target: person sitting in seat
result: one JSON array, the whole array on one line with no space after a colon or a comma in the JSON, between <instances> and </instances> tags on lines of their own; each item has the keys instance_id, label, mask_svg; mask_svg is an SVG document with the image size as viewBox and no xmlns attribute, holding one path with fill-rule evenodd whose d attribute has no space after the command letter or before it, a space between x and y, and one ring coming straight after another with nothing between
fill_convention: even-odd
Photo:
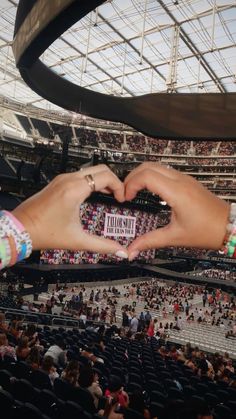
<instances>
[{"instance_id":1,"label":"person sitting in seat","mask_svg":"<svg viewBox=\"0 0 236 419\"><path fill-rule=\"evenodd\" d=\"M97 373L95 373L90 365L83 365L80 369L78 381L80 387L85 388L92 394L94 401L94 402L96 409L98 408L99 400L102 397L103 393L101 388L99 384L98 377Z\"/></svg>"},{"instance_id":2,"label":"person sitting in seat","mask_svg":"<svg viewBox=\"0 0 236 419\"><path fill-rule=\"evenodd\" d=\"M121 379L117 376L113 375L111 375L109 380L108 387L105 392L105 396L114 400L116 400L119 405L123 407L128 407L129 403L129 398L128 394L124 391Z\"/></svg>"},{"instance_id":3,"label":"person sitting in seat","mask_svg":"<svg viewBox=\"0 0 236 419\"><path fill-rule=\"evenodd\" d=\"M5 313L0 313L0 332L4 332L3 333L8 331L8 323L6 321L5 317Z\"/></svg>"},{"instance_id":4,"label":"person sitting in seat","mask_svg":"<svg viewBox=\"0 0 236 419\"><path fill-rule=\"evenodd\" d=\"M65 344L64 340L59 338L57 340L55 344L51 345L45 354L44 357L51 356L53 359L54 365L58 367L65 367L67 361L67 357L65 348Z\"/></svg>"},{"instance_id":5,"label":"person sitting in seat","mask_svg":"<svg viewBox=\"0 0 236 419\"><path fill-rule=\"evenodd\" d=\"M16 354L14 347L13 347L9 345L7 337L5 333L0 333L0 360L4 360L4 358L5 356L12 357L13 360L15 360L17 359Z\"/></svg>"},{"instance_id":6,"label":"person sitting in seat","mask_svg":"<svg viewBox=\"0 0 236 419\"><path fill-rule=\"evenodd\" d=\"M29 346L29 340L27 336L22 336L19 340L16 349L17 360L24 361L28 356L31 350L31 349Z\"/></svg>"},{"instance_id":7,"label":"person sitting in seat","mask_svg":"<svg viewBox=\"0 0 236 419\"><path fill-rule=\"evenodd\" d=\"M79 367L79 362L76 360L71 360L66 366L64 370L62 371L61 376L62 379L70 384L75 387L77 387L79 386L78 382L79 374L80 374Z\"/></svg>"},{"instance_id":8,"label":"person sitting in seat","mask_svg":"<svg viewBox=\"0 0 236 419\"><path fill-rule=\"evenodd\" d=\"M54 381L55 379L59 377L59 375L55 366L54 365L54 361L52 357L50 356L44 356L44 358L42 362L41 369L48 374L48 375L50 379L52 387L54 383Z\"/></svg>"}]
</instances>

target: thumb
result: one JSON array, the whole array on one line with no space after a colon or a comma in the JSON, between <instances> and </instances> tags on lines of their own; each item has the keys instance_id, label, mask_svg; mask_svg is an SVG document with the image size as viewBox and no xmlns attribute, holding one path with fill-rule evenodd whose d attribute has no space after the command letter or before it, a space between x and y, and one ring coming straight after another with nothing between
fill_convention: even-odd
<instances>
[{"instance_id":1,"label":"thumb","mask_svg":"<svg viewBox=\"0 0 236 419\"><path fill-rule=\"evenodd\" d=\"M143 235L135 239L132 243L128 248L128 253L130 261L137 257L140 252L145 250L152 249L161 248L173 245L174 239L174 230L170 223L164 227L154 230Z\"/></svg>"},{"instance_id":2,"label":"thumb","mask_svg":"<svg viewBox=\"0 0 236 419\"><path fill-rule=\"evenodd\" d=\"M83 236L81 237L82 247L80 243L80 249L82 250L86 250L90 252L105 254L109 253L114 254L119 257L123 259L129 258L128 257L128 251L117 242L116 241L93 235L87 233L83 233Z\"/></svg>"}]
</instances>

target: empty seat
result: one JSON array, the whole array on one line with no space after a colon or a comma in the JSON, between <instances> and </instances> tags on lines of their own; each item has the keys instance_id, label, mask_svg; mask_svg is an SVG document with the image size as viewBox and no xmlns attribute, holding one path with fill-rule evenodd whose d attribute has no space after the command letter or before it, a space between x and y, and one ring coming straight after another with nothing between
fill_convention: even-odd
<instances>
[{"instance_id":1,"label":"empty seat","mask_svg":"<svg viewBox=\"0 0 236 419\"><path fill-rule=\"evenodd\" d=\"M54 389L57 396L59 398L63 400L68 400L72 387L70 384L60 378L56 378L54 381Z\"/></svg>"},{"instance_id":2,"label":"empty seat","mask_svg":"<svg viewBox=\"0 0 236 419\"><path fill-rule=\"evenodd\" d=\"M150 397L151 401L161 403L161 404L165 404L165 403L167 399L166 395L163 393L159 391L153 390L151 393Z\"/></svg>"},{"instance_id":3,"label":"empty seat","mask_svg":"<svg viewBox=\"0 0 236 419\"><path fill-rule=\"evenodd\" d=\"M94 401L93 397L90 392L86 389L81 388L77 387L72 387L68 398L70 398L68 399L77 403L86 411L93 414L94 413L96 412Z\"/></svg>"},{"instance_id":4,"label":"empty seat","mask_svg":"<svg viewBox=\"0 0 236 419\"><path fill-rule=\"evenodd\" d=\"M158 418L163 416L164 409L164 405L160 403L155 402L151 402L150 404L150 408L149 408L152 419L153 418L157 417Z\"/></svg>"},{"instance_id":5,"label":"empty seat","mask_svg":"<svg viewBox=\"0 0 236 419\"><path fill-rule=\"evenodd\" d=\"M23 378L29 380L30 375L31 371L31 369L30 365L23 361L20 361L15 363L13 371L16 378Z\"/></svg>"},{"instance_id":6,"label":"empty seat","mask_svg":"<svg viewBox=\"0 0 236 419\"><path fill-rule=\"evenodd\" d=\"M201 383L201 381L199 377L195 376L191 376L190 379L191 385L195 386L196 385L199 383Z\"/></svg>"},{"instance_id":7,"label":"empty seat","mask_svg":"<svg viewBox=\"0 0 236 419\"><path fill-rule=\"evenodd\" d=\"M224 405L218 404L214 409L214 414L216 415L217 419L230 419L231 417L232 412L230 408Z\"/></svg>"},{"instance_id":8,"label":"empty seat","mask_svg":"<svg viewBox=\"0 0 236 419\"><path fill-rule=\"evenodd\" d=\"M168 398L172 400L180 400L184 398L184 394L181 391L174 387L170 387L168 390Z\"/></svg>"},{"instance_id":9,"label":"empty seat","mask_svg":"<svg viewBox=\"0 0 236 419\"><path fill-rule=\"evenodd\" d=\"M197 392L200 396L204 396L209 390L207 385L202 383L197 383L195 386Z\"/></svg>"},{"instance_id":10,"label":"empty seat","mask_svg":"<svg viewBox=\"0 0 236 419\"><path fill-rule=\"evenodd\" d=\"M92 417L83 411L82 407L76 403L72 401L66 401L59 409L57 415L57 419L86 419L86 415L88 419Z\"/></svg>"},{"instance_id":11,"label":"empty seat","mask_svg":"<svg viewBox=\"0 0 236 419\"><path fill-rule=\"evenodd\" d=\"M219 403L219 399L218 398L215 394L207 392L204 397L209 407L213 408L215 406Z\"/></svg>"},{"instance_id":12,"label":"empty seat","mask_svg":"<svg viewBox=\"0 0 236 419\"><path fill-rule=\"evenodd\" d=\"M11 380L12 374L7 370L0 370L0 385L4 390L9 391L11 390Z\"/></svg>"},{"instance_id":13,"label":"empty seat","mask_svg":"<svg viewBox=\"0 0 236 419\"><path fill-rule=\"evenodd\" d=\"M229 399L233 401L236 401L236 388L234 388L228 387L227 391L229 396Z\"/></svg>"},{"instance_id":14,"label":"empty seat","mask_svg":"<svg viewBox=\"0 0 236 419\"><path fill-rule=\"evenodd\" d=\"M154 373L149 372L145 372L145 375L146 381L152 380L156 381L154 380L157 380L157 375Z\"/></svg>"},{"instance_id":15,"label":"empty seat","mask_svg":"<svg viewBox=\"0 0 236 419\"><path fill-rule=\"evenodd\" d=\"M172 379L172 377L171 373L170 373L166 371L164 372L165 371L161 372L160 371L160 375L162 379Z\"/></svg>"},{"instance_id":16,"label":"empty seat","mask_svg":"<svg viewBox=\"0 0 236 419\"><path fill-rule=\"evenodd\" d=\"M209 392L215 394L218 389L219 389L216 383L209 381L207 385L208 385Z\"/></svg>"},{"instance_id":17,"label":"empty seat","mask_svg":"<svg viewBox=\"0 0 236 419\"><path fill-rule=\"evenodd\" d=\"M188 386L190 384L189 380L185 377L179 376L180 377L176 378L178 382L179 381L182 386Z\"/></svg>"},{"instance_id":18,"label":"empty seat","mask_svg":"<svg viewBox=\"0 0 236 419\"><path fill-rule=\"evenodd\" d=\"M164 382L166 390L169 391L167 390L171 387L177 388L176 382L172 379L167 378L169 379L164 379Z\"/></svg>"},{"instance_id":19,"label":"empty seat","mask_svg":"<svg viewBox=\"0 0 236 419\"><path fill-rule=\"evenodd\" d=\"M21 406L20 406L15 410L14 415L13 414L14 419L23 419L21 418L28 419L49 419L48 417L43 415L41 411L34 405L30 403L25 403Z\"/></svg>"},{"instance_id":20,"label":"empty seat","mask_svg":"<svg viewBox=\"0 0 236 419\"><path fill-rule=\"evenodd\" d=\"M187 400L192 397L192 396L196 394L196 392L195 388L189 385L185 386L184 385L183 390L184 396Z\"/></svg>"},{"instance_id":21,"label":"empty seat","mask_svg":"<svg viewBox=\"0 0 236 419\"><path fill-rule=\"evenodd\" d=\"M229 393L225 390L218 390L217 389L216 394L218 398L220 403L226 403L229 399Z\"/></svg>"},{"instance_id":22,"label":"empty seat","mask_svg":"<svg viewBox=\"0 0 236 419\"><path fill-rule=\"evenodd\" d=\"M37 401L36 406L45 414L46 414L51 417L55 417L59 408L60 408L63 402L59 399L57 397L52 391L45 389L40 391Z\"/></svg>"},{"instance_id":23,"label":"empty seat","mask_svg":"<svg viewBox=\"0 0 236 419\"><path fill-rule=\"evenodd\" d=\"M30 381L32 384L34 386L40 389L45 389L52 390L52 387L51 382L49 376L45 371L37 369L39 370L33 370L30 376Z\"/></svg>"},{"instance_id":24,"label":"empty seat","mask_svg":"<svg viewBox=\"0 0 236 419\"><path fill-rule=\"evenodd\" d=\"M139 383L133 382L129 382L126 387L126 389L128 393L132 393L138 391L142 391L142 387Z\"/></svg>"},{"instance_id":25,"label":"empty seat","mask_svg":"<svg viewBox=\"0 0 236 419\"><path fill-rule=\"evenodd\" d=\"M155 390L160 391L164 391L163 388L163 387L158 381L154 380L150 380L149 382L148 380L146 387L147 391L150 391L148 392Z\"/></svg>"},{"instance_id":26,"label":"empty seat","mask_svg":"<svg viewBox=\"0 0 236 419\"><path fill-rule=\"evenodd\" d=\"M12 395L8 392L3 389L0 389L0 405L2 410L6 412L7 411L12 407L14 403L14 399Z\"/></svg>"},{"instance_id":27,"label":"empty seat","mask_svg":"<svg viewBox=\"0 0 236 419\"><path fill-rule=\"evenodd\" d=\"M204 398L197 395L193 395L191 398L192 401L198 403L204 404Z\"/></svg>"},{"instance_id":28,"label":"empty seat","mask_svg":"<svg viewBox=\"0 0 236 419\"><path fill-rule=\"evenodd\" d=\"M233 411L236 416L236 401L230 400L227 402L227 406Z\"/></svg>"},{"instance_id":29,"label":"empty seat","mask_svg":"<svg viewBox=\"0 0 236 419\"><path fill-rule=\"evenodd\" d=\"M129 376L129 380L130 382L134 382L140 384L142 384L142 380L143 382L141 375L136 374L132 373L130 373ZM114 375L116 375L115 373ZM111 373L112 375L112 372Z\"/></svg>"},{"instance_id":30,"label":"empty seat","mask_svg":"<svg viewBox=\"0 0 236 419\"><path fill-rule=\"evenodd\" d=\"M25 379L15 379L15 380L12 385L12 393L15 398L16 399L23 402L34 402L36 399L38 395L38 391L33 386L30 382Z\"/></svg>"}]
</instances>

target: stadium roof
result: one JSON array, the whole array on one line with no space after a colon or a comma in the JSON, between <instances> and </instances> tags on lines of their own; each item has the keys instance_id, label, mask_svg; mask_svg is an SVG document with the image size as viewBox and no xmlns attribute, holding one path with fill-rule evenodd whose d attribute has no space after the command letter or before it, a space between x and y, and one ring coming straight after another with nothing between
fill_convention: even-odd
<instances>
[{"instance_id":1,"label":"stadium roof","mask_svg":"<svg viewBox=\"0 0 236 419\"><path fill-rule=\"evenodd\" d=\"M236 0L230 0L114 0L109 0L68 30L43 54L42 61L60 75L75 83L99 92L120 96L134 96L148 93L172 91L183 92L236 92ZM40 97L25 85L16 68L11 46L18 0L0 0L0 95L24 104L28 104L48 110L60 109Z\"/></svg>"}]
</instances>

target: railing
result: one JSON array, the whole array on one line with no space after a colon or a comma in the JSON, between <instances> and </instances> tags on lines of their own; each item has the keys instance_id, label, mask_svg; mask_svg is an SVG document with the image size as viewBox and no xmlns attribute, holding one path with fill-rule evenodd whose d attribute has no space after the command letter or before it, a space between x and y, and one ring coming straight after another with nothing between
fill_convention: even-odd
<instances>
[{"instance_id":1,"label":"railing","mask_svg":"<svg viewBox=\"0 0 236 419\"><path fill-rule=\"evenodd\" d=\"M25 310L17 309L13 309L4 307L0 307L0 312L5 312L5 316L7 320L11 320L14 316L21 316L21 320L24 322L33 322L37 324L38 325L44 325L74 327L80 327L81 329L81 321L76 319L73 319L69 317L60 316L56 316L52 314L44 313L35 313L31 311L27 312ZM42 321L45 320L45 322Z\"/></svg>"},{"instance_id":2,"label":"railing","mask_svg":"<svg viewBox=\"0 0 236 419\"><path fill-rule=\"evenodd\" d=\"M109 325L108 323L100 321L87 320L85 324L82 320L69 317L60 316L56 316L52 314L44 313L35 313L31 311L27 312L25 310L17 309L13 309L5 307L0 306L0 311L5 313L6 320L11 320L15 316L21 316L21 322L32 322L38 325L55 326L61 326L69 328L74 328L78 327L80 329L85 329L85 327L92 325L96 327L103 325ZM44 323L43 320L47 320Z\"/></svg>"}]
</instances>

